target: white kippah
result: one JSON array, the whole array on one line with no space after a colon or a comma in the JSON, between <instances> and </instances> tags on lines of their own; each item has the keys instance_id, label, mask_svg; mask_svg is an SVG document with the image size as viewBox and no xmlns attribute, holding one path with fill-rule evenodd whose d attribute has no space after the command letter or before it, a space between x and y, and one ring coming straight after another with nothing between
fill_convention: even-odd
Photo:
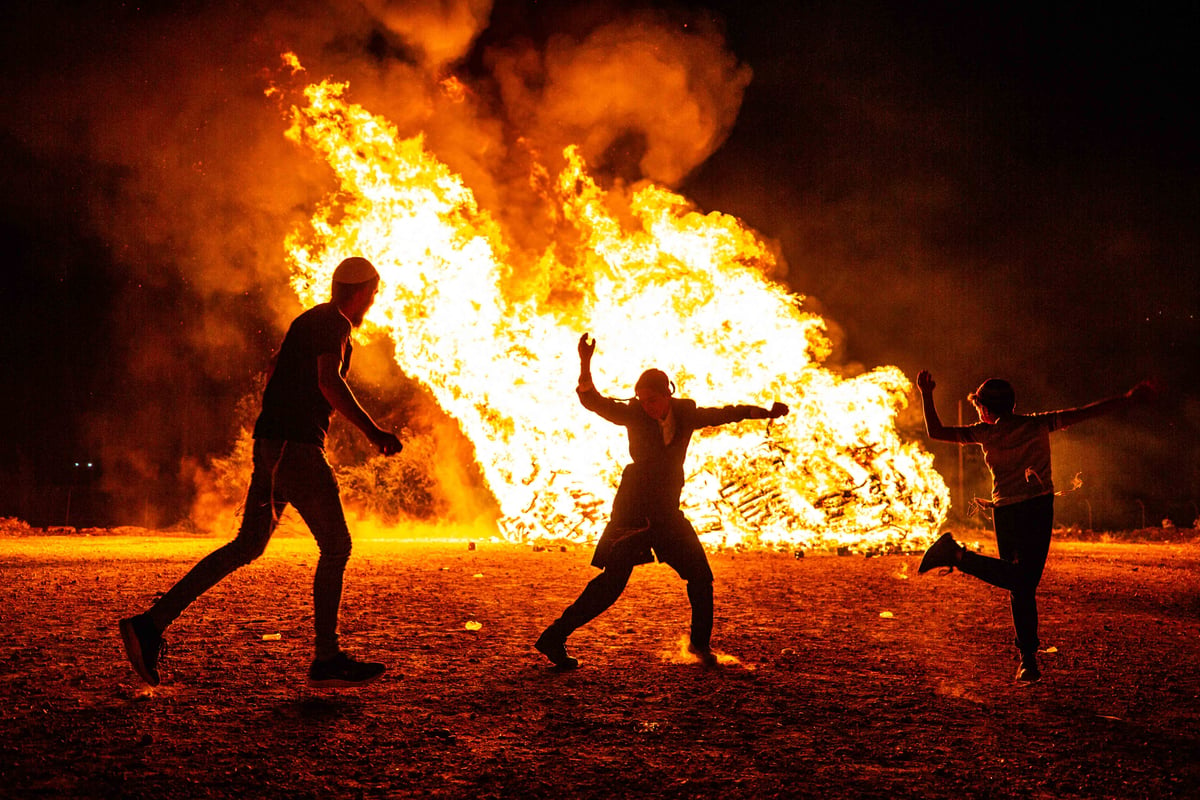
<instances>
[{"instance_id":1,"label":"white kippah","mask_svg":"<svg viewBox=\"0 0 1200 800\"><path fill-rule=\"evenodd\" d=\"M360 257L350 257L343 260L334 271L332 281L336 283L356 284L378 279L379 275L375 267L367 259Z\"/></svg>"}]
</instances>

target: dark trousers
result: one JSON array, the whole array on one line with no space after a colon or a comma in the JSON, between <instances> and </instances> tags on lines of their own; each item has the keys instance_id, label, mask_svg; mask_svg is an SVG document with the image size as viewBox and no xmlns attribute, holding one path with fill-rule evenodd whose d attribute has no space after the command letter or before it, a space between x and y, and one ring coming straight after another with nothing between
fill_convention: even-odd
<instances>
[{"instance_id":1,"label":"dark trousers","mask_svg":"<svg viewBox=\"0 0 1200 800\"><path fill-rule=\"evenodd\" d=\"M609 566L589 582L579 597L548 629L556 635L564 639L577 629L598 616L614 604L625 588L633 570L633 564ZM707 650L710 645L713 622L714 599L711 575L693 577L687 581L687 593L691 607L691 623L690 640L693 647L700 650Z\"/></svg>"},{"instance_id":2,"label":"dark trousers","mask_svg":"<svg viewBox=\"0 0 1200 800\"><path fill-rule=\"evenodd\" d=\"M235 539L205 557L151 607L147 616L162 631L202 594L238 568L250 563L263 553L283 511L289 503L295 506L316 540L320 553L314 579L313 592L317 658L327 658L337 654L339 648L337 629L344 570L351 552L351 540L344 516L337 483L322 448L316 445L257 439L254 444L254 465L241 527Z\"/></svg>"},{"instance_id":3,"label":"dark trousers","mask_svg":"<svg viewBox=\"0 0 1200 800\"><path fill-rule=\"evenodd\" d=\"M1012 616L1016 634L1016 645L1023 655L1033 655L1039 647L1037 602L1035 593L1044 569L1050 544L1053 521L1053 495L1048 494L1018 503L994 507L994 522L999 558L986 557L969 551L965 552L960 567L961 571L1010 592Z\"/></svg>"}]
</instances>

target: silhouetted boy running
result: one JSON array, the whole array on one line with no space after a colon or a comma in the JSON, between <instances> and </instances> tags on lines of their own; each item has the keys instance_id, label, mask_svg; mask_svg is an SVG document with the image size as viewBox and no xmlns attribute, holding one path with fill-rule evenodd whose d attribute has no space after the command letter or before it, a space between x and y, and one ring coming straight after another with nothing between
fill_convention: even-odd
<instances>
[{"instance_id":1,"label":"silhouetted boy running","mask_svg":"<svg viewBox=\"0 0 1200 800\"><path fill-rule=\"evenodd\" d=\"M333 410L343 413L385 456L400 452L402 445L394 433L381 429L363 409L344 380L350 365L352 328L360 325L375 298L380 278L372 263L356 256L340 263L333 275L331 302L315 306L294 319L273 363L254 431L253 470L240 529L235 539L204 558L144 613L118 623L128 658L138 674L150 685L159 684L158 662L163 632L196 598L237 569L261 556L287 504L294 505L316 540L320 553L314 579L315 657L309 672L309 685L316 687L347 687L367 684L383 675L384 664L357 661L340 649L337 629L344 570L351 551L351 539L343 514L337 481L325 456L324 444Z\"/></svg>"},{"instance_id":2,"label":"silhouetted boy running","mask_svg":"<svg viewBox=\"0 0 1200 800\"><path fill-rule=\"evenodd\" d=\"M591 564L604 570L589 582L578 599L540 635L534 646L559 668L577 668L578 661L565 652L566 637L610 607L622 593L635 566L657 560L668 564L685 580L692 613L689 650L709 666L717 662L710 646L713 617L713 576L700 540L678 505L684 482L683 466L690 438L695 430L750 419L775 419L788 413L787 405L776 402L770 410L750 405L702 408L691 400L672 397L673 387L666 374L653 368L644 372L635 385L635 401L619 401L599 395L592 382L590 364L596 343L585 333L578 342L581 370L577 394L584 407L627 430L632 461L624 470L608 523L596 547Z\"/></svg>"},{"instance_id":3,"label":"silhouetted boy running","mask_svg":"<svg viewBox=\"0 0 1200 800\"><path fill-rule=\"evenodd\" d=\"M981 422L968 426L946 426L941 423L933 401L934 380L928 371L921 371L917 377L928 435L935 440L980 445L994 482L991 502L999 558L986 557L969 551L956 542L950 533L943 534L925 553L919 569L920 574L939 567L952 567L1010 592L1012 613L1020 659L1016 680L1031 682L1041 678L1036 656L1039 647L1036 593L1048 554L1052 532L1054 489L1051 474L1050 432L1154 398L1158 387L1149 381L1140 383L1126 393L1077 408L1026 415L1015 415L1015 392L1007 381L990 378L968 397L976 409Z\"/></svg>"}]
</instances>

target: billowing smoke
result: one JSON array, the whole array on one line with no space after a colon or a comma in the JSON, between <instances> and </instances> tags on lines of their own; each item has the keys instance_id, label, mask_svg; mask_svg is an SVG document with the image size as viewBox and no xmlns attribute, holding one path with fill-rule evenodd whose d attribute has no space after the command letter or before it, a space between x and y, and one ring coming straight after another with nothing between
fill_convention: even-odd
<instances>
[{"instance_id":1,"label":"billowing smoke","mask_svg":"<svg viewBox=\"0 0 1200 800\"><path fill-rule=\"evenodd\" d=\"M645 12L605 24L582 37L554 36L544 48L516 45L489 53L489 63L499 83L505 115L541 153L556 153L569 144L577 144L586 160L633 179L647 178L673 187L727 138L752 72L728 51L718 30L699 24L683 29L664 16Z\"/></svg>"},{"instance_id":2,"label":"billowing smoke","mask_svg":"<svg viewBox=\"0 0 1200 800\"><path fill-rule=\"evenodd\" d=\"M422 66L434 73L457 62L465 56L479 33L487 24L492 5L490 0L363 0L363 5L387 30L403 39L415 52Z\"/></svg>"}]
</instances>

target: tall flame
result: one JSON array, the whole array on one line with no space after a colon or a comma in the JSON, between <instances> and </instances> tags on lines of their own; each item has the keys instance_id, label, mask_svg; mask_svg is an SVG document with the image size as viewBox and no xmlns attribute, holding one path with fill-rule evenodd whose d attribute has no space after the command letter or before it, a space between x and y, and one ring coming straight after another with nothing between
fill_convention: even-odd
<instances>
[{"instance_id":1,"label":"tall flame","mask_svg":"<svg viewBox=\"0 0 1200 800\"><path fill-rule=\"evenodd\" d=\"M463 180L427 150L422 137L401 138L389 122L346 100L346 85L323 81L305 88L306 105L294 107L288 136L326 159L339 184L305 230L288 237L294 289L306 305L324 301L333 268L346 254L364 255L379 268L383 285L367 322L390 337L398 366L425 385L473 443L482 473L501 510L500 530L507 538L593 540L601 531L627 453L624 432L584 410L573 396L578 374L576 343L583 330L596 335L595 383L606 395L629 396L633 380L646 366L658 366L700 405L787 402L792 414L774 422L746 422L698 432L690 449L684 508L708 546L918 545L929 539L945 519L950 497L927 452L899 438L894 422L911 386L898 368L885 367L845 380L821 364L831 353L822 318L802 310L802 300L764 277L776 262L767 246L735 217L700 213L682 196L652 184L625 196L599 188L576 150L565 151L566 167L546 188L558 225L570 233L536 257L538 281L517 281L512 255L498 222L479 206Z\"/></svg>"}]
</instances>

